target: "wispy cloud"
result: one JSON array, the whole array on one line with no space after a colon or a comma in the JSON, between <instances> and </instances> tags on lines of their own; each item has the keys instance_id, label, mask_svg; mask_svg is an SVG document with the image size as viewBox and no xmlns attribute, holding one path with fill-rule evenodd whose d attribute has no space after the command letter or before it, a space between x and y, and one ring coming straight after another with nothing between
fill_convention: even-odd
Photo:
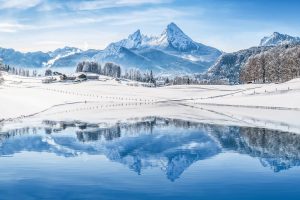
<instances>
[{"instance_id":1,"label":"wispy cloud","mask_svg":"<svg viewBox=\"0 0 300 200\"><path fill-rule=\"evenodd\" d=\"M129 14L127 13L114 15L113 17L112 15L110 20L109 18L109 22L114 25L119 25L140 24L166 24L175 21L180 18L189 15L189 13L187 12L177 10L168 8L154 8L156 9L151 9L140 11L136 11Z\"/></svg>"},{"instance_id":2,"label":"wispy cloud","mask_svg":"<svg viewBox=\"0 0 300 200\"><path fill-rule=\"evenodd\" d=\"M90 1L85 1L73 3L68 3L67 6L72 9L77 10L95 10L107 8L123 7L130 6L136 6L146 4L158 4L169 3L173 0L94 0Z\"/></svg>"},{"instance_id":3,"label":"wispy cloud","mask_svg":"<svg viewBox=\"0 0 300 200\"><path fill-rule=\"evenodd\" d=\"M48 40L44 41L40 41L35 43L37 45L63 45L64 43L60 41L55 41Z\"/></svg>"},{"instance_id":4,"label":"wispy cloud","mask_svg":"<svg viewBox=\"0 0 300 200\"><path fill-rule=\"evenodd\" d=\"M37 11L42 11L40 12L49 11L59 10L64 8L64 6L63 2L59 3L60 2L52 2L44 1L37 6Z\"/></svg>"},{"instance_id":5,"label":"wispy cloud","mask_svg":"<svg viewBox=\"0 0 300 200\"><path fill-rule=\"evenodd\" d=\"M153 9L149 9L138 11L134 11L122 13L110 14L106 14L99 16L89 16L89 17L73 19L74 24L80 23L78 24L97 23L101 22L104 23L108 23L112 25L119 25L138 24L144 22L162 23L169 22L176 19L177 18L190 15L189 14L189 13L183 11L179 11L174 9L164 8L151 8Z\"/></svg>"},{"instance_id":6,"label":"wispy cloud","mask_svg":"<svg viewBox=\"0 0 300 200\"><path fill-rule=\"evenodd\" d=\"M29 25L18 23L0 23L0 27L7 32L14 32L26 30L36 30L53 29L66 28L71 27L78 28L82 25L95 24L122 26L132 24L130 25L136 24L138 29L139 24L147 23L148 24L163 24L165 25L170 22L185 16L189 16L191 13L184 11L186 10L179 11L174 9L166 8L153 8L139 11L122 12L112 14L108 13L99 14L84 16L79 15L67 14L62 16L58 15L53 18L48 19L39 23L33 23Z\"/></svg>"},{"instance_id":7,"label":"wispy cloud","mask_svg":"<svg viewBox=\"0 0 300 200\"><path fill-rule=\"evenodd\" d=\"M14 23L10 22L1 22L0 25L0 32L8 33L12 33L16 32L20 30L23 30L29 28L31 27L29 26L18 23L12 22Z\"/></svg>"},{"instance_id":8,"label":"wispy cloud","mask_svg":"<svg viewBox=\"0 0 300 200\"><path fill-rule=\"evenodd\" d=\"M0 0L0 9L25 9L37 6L38 5L43 1L41 0Z\"/></svg>"}]
</instances>

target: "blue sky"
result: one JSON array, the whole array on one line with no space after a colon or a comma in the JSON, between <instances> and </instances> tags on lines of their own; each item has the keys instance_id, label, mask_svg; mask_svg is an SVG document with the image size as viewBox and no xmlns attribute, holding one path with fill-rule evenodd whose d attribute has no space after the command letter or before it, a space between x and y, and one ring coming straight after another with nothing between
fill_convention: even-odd
<instances>
[{"instance_id":1,"label":"blue sky","mask_svg":"<svg viewBox=\"0 0 300 200\"><path fill-rule=\"evenodd\" d=\"M170 22L174 22L188 35L194 40L220 49L227 52L235 51L257 45L262 37L269 35L276 31L300 37L300 2L293 0L187 0L0 0L0 47L13 48L24 52L41 50L46 51L65 46L73 46L85 49L90 48L103 49L111 42L123 39L136 30L141 29L142 33L149 35L159 35Z\"/></svg>"}]
</instances>

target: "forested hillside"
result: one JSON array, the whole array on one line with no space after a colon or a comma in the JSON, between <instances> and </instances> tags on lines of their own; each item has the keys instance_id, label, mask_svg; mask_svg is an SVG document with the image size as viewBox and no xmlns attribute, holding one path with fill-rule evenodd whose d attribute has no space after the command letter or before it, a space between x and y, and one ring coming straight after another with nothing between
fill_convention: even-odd
<instances>
[{"instance_id":1,"label":"forested hillside","mask_svg":"<svg viewBox=\"0 0 300 200\"><path fill-rule=\"evenodd\" d=\"M240 82L243 83L250 82L261 83L278 82L282 82L287 81L300 76L300 45L283 45L277 47L250 57L245 64L241 71L240 76Z\"/></svg>"}]
</instances>

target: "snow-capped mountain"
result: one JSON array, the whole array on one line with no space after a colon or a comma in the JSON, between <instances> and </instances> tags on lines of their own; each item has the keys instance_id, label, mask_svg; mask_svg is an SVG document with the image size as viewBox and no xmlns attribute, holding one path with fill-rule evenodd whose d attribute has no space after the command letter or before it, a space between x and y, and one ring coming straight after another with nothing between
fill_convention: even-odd
<instances>
[{"instance_id":1,"label":"snow-capped mountain","mask_svg":"<svg viewBox=\"0 0 300 200\"><path fill-rule=\"evenodd\" d=\"M147 41L147 45L155 47L160 47L164 49L168 48L174 50L178 50L176 51L183 52L196 53L196 51L201 50L202 50L202 52L198 52L198 54L204 54L209 53L205 51L216 51L216 49L209 47L206 46L202 44L195 42L182 31L176 24L172 23L167 26L167 27L162 34L158 37L154 37L150 39Z\"/></svg>"},{"instance_id":2,"label":"snow-capped mountain","mask_svg":"<svg viewBox=\"0 0 300 200\"><path fill-rule=\"evenodd\" d=\"M64 47L51 52L46 53L42 52L24 53L16 51L12 49L0 49L0 58L2 58L4 63L16 67L28 67L32 68L45 67L49 68L54 67L69 67L70 69L75 68L78 63L86 60L91 61L96 61L102 63L109 62L113 62L120 65L123 69L130 68L137 68L143 71L148 70L152 70L158 73L166 73L170 74L179 73L186 73L203 72L207 70L217 59L221 55L221 51L194 41L189 37L175 24L171 22L159 36L151 36L143 35L139 29L125 39L112 43L103 50L90 50L84 51L80 49L72 47Z\"/></svg>"},{"instance_id":3,"label":"snow-capped mountain","mask_svg":"<svg viewBox=\"0 0 300 200\"><path fill-rule=\"evenodd\" d=\"M109 62L113 62L120 65L124 68L137 68L143 71L146 70L152 70L158 73L190 73L206 71L210 65L212 65L221 54L220 50L195 42L189 37L175 24L171 22L159 36L153 36L149 37L142 34L140 30L138 30L124 39L120 41L112 43L103 50L90 50L84 51L80 49L72 47L64 47L51 52L46 53L42 52L24 53L16 51L12 49L0 49L0 58L2 58L4 63L16 67L28 67L32 68L45 67L64 67L75 68L78 63L85 60L96 61L102 63Z\"/></svg>"},{"instance_id":4,"label":"snow-capped mountain","mask_svg":"<svg viewBox=\"0 0 300 200\"><path fill-rule=\"evenodd\" d=\"M129 49L148 48L153 48L167 50L176 50L180 52L196 53L195 51L201 50L204 52L198 52L198 54L204 54L209 53L202 50L219 51L211 47L206 46L202 44L194 42L191 38L186 35L175 23L170 23L161 35L149 37L145 35L142 35L141 31L139 30L128 36L128 38L115 43L111 43L105 50L111 53L115 53L122 47Z\"/></svg>"},{"instance_id":5,"label":"snow-capped mountain","mask_svg":"<svg viewBox=\"0 0 300 200\"><path fill-rule=\"evenodd\" d=\"M94 56L93 59L100 62L114 62L124 67L132 67L147 70L175 72L204 72L221 54L220 50L195 42L189 37L175 24L171 22L160 36L155 36L149 37L142 34L140 30L139 30L128 36L128 38L111 44L101 52Z\"/></svg>"},{"instance_id":6,"label":"snow-capped mountain","mask_svg":"<svg viewBox=\"0 0 300 200\"><path fill-rule=\"evenodd\" d=\"M221 52L214 48L198 43L194 41L188 36L175 24L171 22L164 31L159 37L155 37L148 40L147 44L164 50L173 55L177 56L196 62L213 62L220 56Z\"/></svg>"},{"instance_id":7,"label":"snow-capped mountain","mask_svg":"<svg viewBox=\"0 0 300 200\"><path fill-rule=\"evenodd\" d=\"M163 47L169 47L169 46L175 49L182 51L186 51L192 48L193 49L197 49L197 44L185 34L183 32L176 24L172 23L170 24L169 24L167 28L161 35L161 36L155 39L157 45Z\"/></svg>"},{"instance_id":8,"label":"snow-capped mountain","mask_svg":"<svg viewBox=\"0 0 300 200\"><path fill-rule=\"evenodd\" d=\"M265 37L261 40L260 45L261 46L275 46L287 44L291 44L300 43L300 37L294 37L286 34L282 34L277 32L275 32L270 36Z\"/></svg>"},{"instance_id":9,"label":"snow-capped mountain","mask_svg":"<svg viewBox=\"0 0 300 200\"><path fill-rule=\"evenodd\" d=\"M141 47L144 36L142 36L140 30L137 30L137 31L130 35L129 35L127 39L124 39L116 43L113 43L109 45L106 49L108 51L113 50L110 48L116 47L120 48L123 47L128 49L132 49Z\"/></svg>"}]
</instances>

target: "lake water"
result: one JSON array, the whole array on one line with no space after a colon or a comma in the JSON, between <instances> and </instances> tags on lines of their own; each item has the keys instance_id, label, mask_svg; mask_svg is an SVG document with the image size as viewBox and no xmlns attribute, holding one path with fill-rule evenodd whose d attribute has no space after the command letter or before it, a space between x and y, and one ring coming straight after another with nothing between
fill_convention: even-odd
<instances>
[{"instance_id":1,"label":"lake water","mask_svg":"<svg viewBox=\"0 0 300 200\"><path fill-rule=\"evenodd\" d=\"M174 200L201 199L241 199L245 200L262 199L298 199L300 195L300 135L286 132L249 127L222 126L155 117L149 117L141 119L109 125L104 123L92 124L85 122L66 122L44 121L40 124L0 130L0 199L131 199L170 199Z\"/></svg>"}]
</instances>

